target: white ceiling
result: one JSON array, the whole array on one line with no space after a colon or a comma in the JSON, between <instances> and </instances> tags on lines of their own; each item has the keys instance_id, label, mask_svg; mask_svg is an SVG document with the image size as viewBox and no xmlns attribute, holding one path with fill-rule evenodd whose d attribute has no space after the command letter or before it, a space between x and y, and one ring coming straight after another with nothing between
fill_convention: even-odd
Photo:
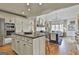
<instances>
[{"instance_id":1,"label":"white ceiling","mask_svg":"<svg viewBox=\"0 0 79 59\"><path fill-rule=\"evenodd\" d=\"M28 8L27 4L26 6L26 3L0 3L0 9L1 9L13 12L20 14L23 14L24 12L24 15L29 16L35 16L48 13L54 11L58 9L69 7L76 5L78 5L78 3L43 3L41 6L37 3L31 3ZM30 12L26 10L29 8L31 8L31 11Z\"/></svg>"}]
</instances>

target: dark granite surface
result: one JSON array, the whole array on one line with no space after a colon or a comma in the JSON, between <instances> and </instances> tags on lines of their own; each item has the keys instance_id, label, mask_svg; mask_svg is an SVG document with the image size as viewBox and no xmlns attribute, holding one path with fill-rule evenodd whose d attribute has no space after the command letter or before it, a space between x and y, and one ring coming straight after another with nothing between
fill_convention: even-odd
<instances>
[{"instance_id":1,"label":"dark granite surface","mask_svg":"<svg viewBox=\"0 0 79 59\"><path fill-rule=\"evenodd\" d=\"M18 33L16 33L16 35L22 36L34 39L39 37L46 36L44 35L46 34L42 33L30 34Z\"/></svg>"}]
</instances>

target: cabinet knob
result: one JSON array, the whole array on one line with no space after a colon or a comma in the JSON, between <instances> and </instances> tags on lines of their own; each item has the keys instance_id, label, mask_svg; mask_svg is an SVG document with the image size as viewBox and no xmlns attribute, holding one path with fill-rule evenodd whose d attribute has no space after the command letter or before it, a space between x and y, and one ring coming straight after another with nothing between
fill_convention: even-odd
<instances>
[{"instance_id":1,"label":"cabinet knob","mask_svg":"<svg viewBox=\"0 0 79 59\"><path fill-rule=\"evenodd\" d=\"M19 43L19 41L16 42Z\"/></svg>"}]
</instances>

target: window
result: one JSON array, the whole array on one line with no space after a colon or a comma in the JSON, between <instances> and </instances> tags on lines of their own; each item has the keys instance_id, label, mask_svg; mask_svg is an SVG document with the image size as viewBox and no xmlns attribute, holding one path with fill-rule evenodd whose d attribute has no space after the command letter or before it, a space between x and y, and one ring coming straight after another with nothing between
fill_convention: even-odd
<instances>
[{"instance_id":1,"label":"window","mask_svg":"<svg viewBox=\"0 0 79 59\"><path fill-rule=\"evenodd\" d=\"M62 31L63 33L63 24L59 24L55 25L52 25L52 31Z\"/></svg>"},{"instance_id":2,"label":"window","mask_svg":"<svg viewBox=\"0 0 79 59\"><path fill-rule=\"evenodd\" d=\"M55 29L55 25L52 25L52 31L56 30Z\"/></svg>"},{"instance_id":3,"label":"window","mask_svg":"<svg viewBox=\"0 0 79 59\"><path fill-rule=\"evenodd\" d=\"M59 25L55 25L56 27L56 29L54 30L59 31Z\"/></svg>"}]
</instances>

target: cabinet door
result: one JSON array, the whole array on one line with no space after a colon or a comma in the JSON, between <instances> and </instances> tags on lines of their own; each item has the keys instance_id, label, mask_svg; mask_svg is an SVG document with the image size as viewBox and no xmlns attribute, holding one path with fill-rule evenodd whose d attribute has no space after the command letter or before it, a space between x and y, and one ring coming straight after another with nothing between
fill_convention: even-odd
<instances>
[{"instance_id":1,"label":"cabinet door","mask_svg":"<svg viewBox=\"0 0 79 59\"><path fill-rule=\"evenodd\" d=\"M40 55L45 55L45 39L46 41L45 36L39 38L40 41L39 46L40 44L39 50L40 48Z\"/></svg>"},{"instance_id":2,"label":"cabinet door","mask_svg":"<svg viewBox=\"0 0 79 59\"><path fill-rule=\"evenodd\" d=\"M15 50L17 54L20 54L20 41L18 40L17 39L15 43L16 45L16 50Z\"/></svg>"},{"instance_id":3,"label":"cabinet door","mask_svg":"<svg viewBox=\"0 0 79 59\"><path fill-rule=\"evenodd\" d=\"M26 49L27 47L27 53L28 55L32 55L33 54L33 50L32 46L28 45L27 45Z\"/></svg>"},{"instance_id":4,"label":"cabinet door","mask_svg":"<svg viewBox=\"0 0 79 59\"><path fill-rule=\"evenodd\" d=\"M36 55L45 55L45 36L41 37L40 37L33 40L33 54Z\"/></svg>"},{"instance_id":5,"label":"cabinet door","mask_svg":"<svg viewBox=\"0 0 79 59\"><path fill-rule=\"evenodd\" d=\"M3 36L0 36L0 46L4 45L3 44Z\"/></svg>"},{"instance_id":6,"label":"cabinet door","mask_svg":"<svg viewBox=\"0 0 79 59\"><path fill-rule=\"evenodd\" d=\"M37 38L33 40L33 55L39 55L40 53L40 42L39 38Z\"/></svg>"},{"instance_id":7,"label":"cabinet door","mask_svg":"<svg viewBox=\"0 0 79 59\"><path fill-rule=\"evenodd\" d=\"M16 39L15 43L16 45L16 53L19 54L21 53L21 47L20 49L21 41L21 36L17 36Z\"/></svg>"},{"instance_id":8,"label":"cabinet door","mask_svg":"<svg viewBox=\"0 0 79 59\"><path fill-rule=\"evenodd\" d=\"M28 44L26 43L28 42L23 42L22 45L22 54L25 55L32 55L33 54L32 51L32 46Z\"/></svg>"},{"instance_id":9,"label":"cabinet door","mask_svg":"<svg viewBox=\"0 0 79 59\"><path fill-rule=\"evenodd\" d=\"M12 39L12 49L15 50L16 48L16 43L15 39Z\"/></svg>"},{"instance_id":10,"label":"cabinet door","mask_svg":"<svg viewBox=\"0 0 79 59\"><path fill-rule=\"evenodd\" d=\"M18 20L18 18L15 22L16 32L22 32L23 28L22 20Z\"/></svg>"},{"instance_id":11,"label":"cabinet door","mask_svg":"<svg viewBox=\"0 0 79 59\"><path fill-rule=\"evenodd\" d=\"M12 36L12 49L15 50L16 48L15 39L16 41L16 35L12 35L11 38Z\"/></svg>"},{"instance_id":12,"label":"cabinet door","mask_svg":"<svg viewBox=\"0 0 79 59\"><path fill-rule=\"evenodd\" d=\"M32 25L31 20L27 21L29 20L23 20L23 32L31 32L32 30Z\"/></svg>"}]
</instances>

